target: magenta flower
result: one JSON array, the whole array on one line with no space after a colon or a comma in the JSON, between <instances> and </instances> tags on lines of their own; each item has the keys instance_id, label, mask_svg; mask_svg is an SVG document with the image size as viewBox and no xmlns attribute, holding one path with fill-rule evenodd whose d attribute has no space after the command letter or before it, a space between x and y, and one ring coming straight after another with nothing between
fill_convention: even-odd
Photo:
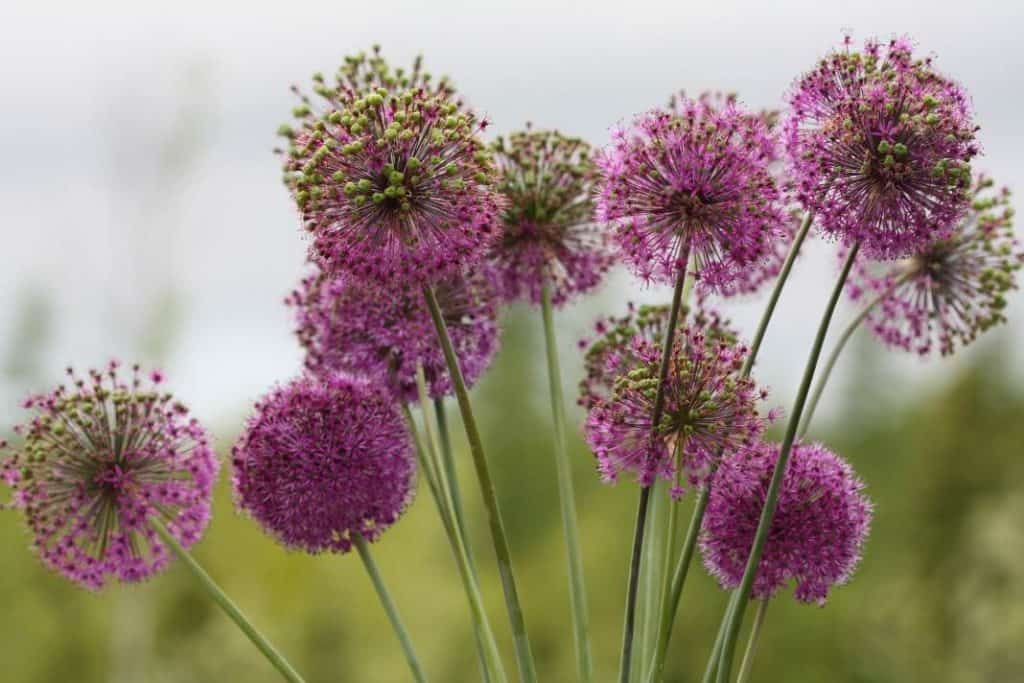
<instances>
[{"instance_id":1,"label":"magenta flower","mask_svg":"<svg viewBox=\"0 0 1024 683\"><path fill-rule=\"evenodd\" d=\"M880 299L867 313L869 328L887 345L926 355L936 350L945 356L970 343L981 333L1005 321L1006 293L1017 288L1017 272L1024 264L1024 252L1013 234L1012 211L1007 188L991 194L986 191L994 186L991 179L981 175L973 187L974 201L952 236L932 242L899 263L877 262L862 258L857 261L847 288L853 299Z\"/></svg>"},{"instance_id":2,"label":"magenta flower","mask_svg":"<svg viewBox=\"0 0 1024 683\"><path fill-rule=\"evenodd\" d=\"M744 448L760 438L765 422L757 413L757 400L766 396L750 379L741 375L740 371L747 351L745 347L712 338L705 329L689 326L680 330L672 351L666 380L664 412L659 425L652 431L653 405L657 387L661 348L635 336L629 348L629 360L625 363L616 352L608 354L607 367L618 369L610 394L591 408L586 423L586 438L598 461L598 468L605 481L614 482L622 471L635 472L640 486L650 486L657 477L678 481L673 496L682 495L681 480L683 474L693 486L702 485L719 458Z\"/></svg>"},{"instance_id":3,"label":"magenta flower","mask_svg":"<svg viewBox=\"0 0 1024 683\"><path fill-rule=\"evenodd\" d=\"M638 307L629 302L627 313L620 317L610 316L599 319L594 326L595 338L579 340L578 345L584 356L584 377L579 384L578 404L589 409L611 396L616 378L639 366L642 362L634 353L635 348L662 347L670 311L669 305L642 305ZM735 344L739 335L728 319L724 319L716 310L700 307L693 309L684 304L680 312L683 319L690 319L693 327L704 330L705 334L711 341ZM640 344L634 345L634 339L640 340Z\"/></svg>"},{"instance_id":4,"label":"magenta flower","mask_svg":"<svg viewBox=\"0 0 1024 683\"><path fill-rule=\"evenodd\" d=\"M613 143L596 159L602 175L597 204L597 218L614 224L614 239L631 269L647 282L674 283L687 264L682 262L688 246L694 257L696 277L707 287L723 288L741 277L744 269L765 259L771 241L778 239L787 217L780 207L780 193L769 166L774 156L774 140L761 116L749 114L728 101L720 110L711 102L681 99L673 110L655 110L637 117L631 129L615 130Z\"/></svg>"},{"instance_id":5,"label":"magenta flower","mask_svg":"<svg viewBox=\"0 0 1024 683\"><path fill-rule=\"evenodd\" d=\"M844 460L819 444L796 444L791 453L780 491L778 504L753 586L752 595L758 599L770 598L791 580L796 582L796 600L823 604L831 587L848 581L857 564L869 529L872 512L871 504L862 493L864 486ZM773 471L779 454L779 444L762 443L724 459L715 474L701 532L700 547L706 566L724 588L731 589L740 584Z\"/></svg>"},{"instance_id":6,"label":"magenta flower","mask_svg":"<svg viewBox=\"0 0 1024 683\"><path fill-rule=\"evenodd\" d=\"M430 395L435 398L449 394L453 389L443 354L437 343L435 329L421 292L415 288L383 288L345 274L330 276L320 273L305 279L286 301L296 309L297 335L306 352L305 366L315 375L327 377L340 372L366 377L387 387L398 402L417 403L416 366L422 363ZM485 268L460 277L450 276L435 285L435 292L442 311L467 384L471 386L490 365L499 347L496 298Z\"/></svg>"},{"instance_id":7,"label":"magenta flower","mask_svg":"<svg viewBox=\"0 0 1024 683\"><path fill-rule=\"evenodd\" d=\"M163 570L169 562L169 552L152 527L152 520L159 520L185 548L197 543L209 522L212 491L219 467L207 433L171 395L158 390L163 376L156 371L144 382L136 365L127 381L118 375L118 363L112 361L105 372L90 371L86 380L68 370L71 386L60 386L50 393L31 396L23 404L36 415L15 429L24 439L22 447L0 463L3 481L14 490L10 507L22 510L34 539L32 546L45 565L88 589L101 589L110 578L125 582L139 582Z\"/></svg>"},{"instance_id":8,"label":"magenta flower","mask_svg":"<svg viewBox=\"0 0 1024 683\"><path fill-rule=\"evenodd\" d=\"M400 92L383 86L374 91L350 95L326 89L327 107L316 115L306 103L295 109L300 127L281 131L292 140L284 161L285 183L290 188L313 240L309 257L329 272L345 272L381 283L423 284L432 282L483 259L496 233L501 199L491 186L495 171L480 134L488 123L463 108L443 90L435 92L418 87Z\"/></svg>"},{"instance_id":9,"label":"magenta flower","mask_svg":"<svg viewBox=\"0 0 1024 683\"><path fill-rule=\"evenodd\" d=\"M844 51L830 54L797 83L789 99L792 113L785 125L786 144L800 201L815 215L824 231L850 244L859 241L872 256L888 259L905 257L933 241L947 237L969 204L970 161L978 152L968 98L960 86L934 70L931 59L914 59L908 40L892 40L885 49L876 41L867 41L863 52L851 51L848 39Z\"/></svg>"},{"instance_id":10,"label":"magenta flower","mask_svg":"<svg viewBox=\"0 0 1024 683\"><path fill-rule=\"evenodd\" d=\"M502 216L502 234L491 249L500 295L507 300L525 299L539 305L544 280L551 282L553 303L559 305L596 287L615 260L605 228L594 220L592 195L596 172L589 145L579 138L566 137L555 131L537 131L529 128L511 134L508 139L498 138L493 146L499 175L498 186L506 201Z\"/></svg>"},{"instance_id":11,"label":"magenta flower","mask_svg":"<svg viewBox=\"0 0 1024 683\"><path fill-rule=\"evenodd\" d=\"M235 503L287 547L312 552L349 552L356 533L372 542L399 518L411 499L415 480L415 466L411 441L401 415L389 396L366 381L339 376L323 380L303 377L272 391L256 404L255 411L233 450Z\"/></svg>"}]
</instances>

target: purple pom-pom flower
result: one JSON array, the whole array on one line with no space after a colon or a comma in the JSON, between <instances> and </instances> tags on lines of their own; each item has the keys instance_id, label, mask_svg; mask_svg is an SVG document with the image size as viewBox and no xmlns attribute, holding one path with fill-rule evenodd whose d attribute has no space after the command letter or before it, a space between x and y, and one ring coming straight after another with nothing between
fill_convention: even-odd
<instances>
[{"instance_id":1,"label":"purple pom-pom flower","mask_svg":"<svg viewBox=\"0 0 1024 683\"><path fill-rule=\"evenodd\" d=\"M417 403L416 368L422 364L430 396L436 398L450 394L454 389L429 311L419 288L398 287L384 288L345 274L331 276L319 272L304 280L286 301L295 308L298 338L306 353L305 366L315 375L327 377L340 372L367 377L389 388L396 401ZM486 268L475 269L463 276L451 275L435 284L434 289L467 385L471 387L489 366L500 346L496 296Z\"/></svg>"},{"instance_id":2,"label":"purple pom-pom flower","mask_svg":"<svg viewBox=\"0 0 1024 683\"><path fill-rule=\"evenodd\" d=\"M555 131L539 131L529 128L496 140L493 147L498 174L498 188L506 200L502 216L502 232L490 252L500 294L505 300L524 299L536 304L541 303L543 282L550 283L554 305L559 305L596 287L615 260L605 227L594 220L593 189L596 172L589 145L581 139L565 136Z\"/></svg>"},{"instance_id":3,"label":"purple pom-pom flower","mask_svg":"<svg viewBox=\"0 0 1024 683\"><path fill-rule=\"evenodd\" d=\"M411 440L401 415L387 394L364 381L338 376L329 379L301 378L273 390L256 404L255 410L233 450L233 485L237 504L285 546L313 553L325 551L349 552L356 534L372 542L401 516L412 496L415 480L415 465Z\"/></svg>"},{"instance_id":4,"label":"purple pom-pom flower","mask_svg":"<svg viewBox=\"0 0 1024 683\"><path fill-rule=\"evenodd\" d=\"M752 589L752 596L761 599L770 598L790 581L796 581L795 598L800 601L823 604L832 586L845 583L856 568L869 527L873 507L862 493L864 486L844 460L819 444L795 444L784 475L775 513ZM741 581L779 452L779 444L762 443L723 459L714 476L701 532L700 547L706 566L724 588L736 588Z\"/></svg>"},{"instance_id":5,"label":"purple pom-pom flower","mask_svg":"<svg viewBox=\"0 0 1024 683\"><path fill-rule=\"evenodd\" d=\"M8 506L21 510L34 537L33 547L45 565L88 589L101 589L111 578L125 582L139 582L161 571L169 563L169 551L152 526L156 520L184 547L197 543L209 522L212 491L219 467L206 431L173 396L159 390L164 376L154 371L146 381L134 365L129 379L122 378L116 360L103 371L90 371L85 379L68 370L70 386L61 386L49 393L30 396L23 405L36 413L30 421L15 428L24 440L22 447L0 463L3 481L15 492Z\"/></svg>"},{"instance_id":6,"label":"purple pom-pom flower","mask_svg":"<svg viewBox=\"0 0 1024 683\"><path fill-rule=\"evenodd\" d=\"M708 288L726 287L744 274L742 270L766 258L770 242L779 238L787 216L780 206L780 193L770 166L775 156L775 141L762 117L750 114L727 100L722 107L713 101L680 99L672 110L654 110L637 117L630 128L613 131L613 143L596 158L602 177L598 192L597 217L614 225L613 236L628 265L640 277L649 282L673 284L688 265L683 262L688 253L694 256L696 277Z\"/></svg>"},{"instance_id":7,"label":"purple pom-pom flower","mask_svg":"<svg viewBox=\"0 0 1024 683\"><path fill-rule=\"evenodd\" d=\"M968 206L971 178L969 162L978 152L968 98L960 86L934 70L931 59L914 59L909 42L900 38L884 46L869 40L861 53L847 47L822 59L816 68L798 81L789 99L791 114L785 125L785 140L799 199L815 215L823 230L849 244L861 242L865 251L879 258L901 258L948 234Z\"/></svg>"}]
</instances>

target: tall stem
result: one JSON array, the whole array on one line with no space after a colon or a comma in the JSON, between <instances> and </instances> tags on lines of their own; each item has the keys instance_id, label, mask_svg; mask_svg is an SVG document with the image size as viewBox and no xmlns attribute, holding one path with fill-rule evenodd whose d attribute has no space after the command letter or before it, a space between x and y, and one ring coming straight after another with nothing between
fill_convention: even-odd
<instances>
[{"instance_id":1,"label":"tall stem","mask_svg":"<svg viewBox=\"0 0 1024 683\"><path fill-rule=\"evenodd\" d=\"M738 588L739 601L730 617L723 646L717 679L718 683L729 683L732 659L748 597L751 591L776 508L779 492L800 421L828 329L836 306L859 249L859 242L852 247L832 292L819 326L798 392L781 447L780 452L766 496L765 502L742 579Z\"/></svg>"},{"instance_id":2,"label":"tall stem","mask_svg":"<svg viewBox=\"0 0 1024 683\"><path fill-rule=\"evenodd\" d=\"M637 597L647 513L652 486L644 486L639 497L627 589L627 598L623 632L623 638L619 681L623 683L628 683L630 679L636 612ZM652 440L663 413L665 384L668 373L673 345L680 312L683 292L685 287L690 247L690 243L688 239L684 244L682 257L679 262L685 264L676 281L664 341L664 346L660 363L657 389L652 409L651 436Z\"/></svg>"},{"instance_id":3,"label":"tall stem","mask_svg":"<svg viewBox=\"0 0 1024 683\"><path fill-rule=\"evenodd\" d=\"M745 683L749 678L760 635L765 618L769 601L768 599L761 599L759 604L749 637L747 647L745 651L737 678L736 683Z\"/></svg>"},{"instance_id":4,"label":"tall stem","mask_svg":"<svg viewBox=\"0 0 1024 683\"><path fill-rule=\"evenodd\" d=\"M581 549L580 547L572 473L568 452L565 408L553 314L552 297L550 283L545 281L542 287L542 312L554 433L555 458L560 504L566 548L570 598L572 613L575 651L580 683L589 683L594 677L589 639L589 623Z\"/></svg>"},{"instance_id":5,"label":"tall stem","mask_svg":"<svg viewBox=\"0 0 1024 683\"><path fill-rule=\"evenodd\" d=\"M737 606L739 594L734 592L731 595L726 609L725 616L721 622L703 675L701 679L701 683L713 683L715 675L717 671L726 630L732 613Z\"/></svg>"},{"instance_id":6,"label":"tall stem","mask_svg":"<svg viewBox=\"0 0 1024 683\"><path fill-rule=\"evenodd\" d=\"M303 679L283 656L251 623L237 606L168 530L161 521L154 517L149 520L153 529L161 539L193 574L210 597L240 629L278 671L284 679L293 683L304 683Z\"/></svg>"},{"instance_id":7,"label":"tall stem","mask_svg":"<svg viewBox=\"0 0 1024 683\"><path fill-rule=\"evenodd\" d=\"M654 683L662 676L669 640L692 558L710 493L710 480L698 497L676 569L673 574L672 586L661 617L661 626L654 661L648 681ZM801 223L788 252L754 334L748 354L740 374L745 378L750 375L783 289L813 221L813 214L807 213Z\"/></svg>"},{"instance_id":8,"label":"tall stem","mask_svg":"<svg viewBox=\"0 0 1024 683\"><path fill-rule=\"evenodd\" d=\"M395 605L375 563L365 540L361 535L357 534L351 539L355 546L390 622L400 643L414 679L418 683L426 683L427 679L416 654L409 634L402 621Z\"/></svg>"},{"instance_id":9,"label":"tall stem","mask_svg":"<svg viewBox=\"0 0 1024 683\"><path fill-rule=\"evenodd\" d=\"M517 591L509 546L493 483L462 372L450 338L444 318L433 289L429 285L424 287L424 297L432 318L451 378L460 410L482 497L487 511L490 530L504 593L521 679L524 683L534 683L537 678L525 622Z\"/></svg>"}]
</instances>

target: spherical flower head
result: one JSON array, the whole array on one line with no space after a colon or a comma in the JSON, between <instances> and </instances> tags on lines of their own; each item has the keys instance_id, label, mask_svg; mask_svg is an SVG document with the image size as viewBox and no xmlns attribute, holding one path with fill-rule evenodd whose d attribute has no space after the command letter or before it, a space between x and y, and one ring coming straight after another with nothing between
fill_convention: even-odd
<instances>
[{"instance_id":1,"label":"spherical flower head","mask_svg":"<svg viewBox=\"0 0 1024 683\"><path fill-rule=\"evenodd\" d=\"M501 201L493 188L494 168L480 134L488 123L443 94L414 89L395 93L383 88L323 113L291 133L292 145L285 159L285 183L291 190L312 240L310 257L329 272L344 272L380 283L429 284L483 259L495 235ZM307 118L308 112L301 108L298 113Z\"/></svg>"},{"instance_id":2,"label":"spherical flower head","mask_svg":"<svg viewBox=\"0 0 1024 683\"><path fill-rule=\"evenodd\" d=\"M959 85L935 71L931 59L916 59L907 40L893 40L886 47L869 40L861 53L847 47L821 60L816 68L797 82L788 100L792 111L785 125L785 139L800 202L815 216L824 231L850 244L861 242L863 249L877 258L894 259L905 257L937 239L947 237L969 204L970 175L969 162L978 152L968 97Z\"/></svg>"},{"instance_id":3,"label":"spherical flower head","mask_svg":"<svg viewBox=\"0 0 1024 683\"><path fill-rule=\"evenodd\" d=\"M681 330L671 352L664 393L664 410L659 424L652 430L653 411L662 349L635 337L630 348L636 366L627 363L616 377L609 397L597 403L589 412L586 423L586 438L598 461L598 469L605 481L614 482L622 471L634 472L640 486L650 486L657 476L675 482L673 497L682 496L684 476L692 486L702 485L718 459L748 446L761 436L765 421L758 415L757 401L765 396L750 379L740 374L747 349L740 345L711 340L703 329L690 326ZM612 355L607 362L614 367L620 361Z\"/></svg>"},{"instance_id":4,"label":"spherical flower head","mask_svg":"<svg viewBox=\"0 0 1024 683\"><path fill-rule=\"evenodd\" d=\"M350 550L355 535L373 541L399 518L410 500L414 488L415 466L411 442L404 421L388 395L363 380L337 376L328 379L302 378L275 389L259 401L233 451L235 503L287 547L313 553L325 551L344 553Z\"/></svg>"},{"instance_id":5,"label":"spherical flower head","mask_svg":"<svg viewBox=\"0 0 1024 683\"><path fill-rule=\"evenodd\" d=\"M951 237L934 241L900 262L878 262L859 257L851 274L847 290L854 299L878 301L867 314L869 328L887 345L927 356L935 351L945 356L972 342L983 332L1005 322L1006 293L1017 288L1017 273L1024 265L1024 251L1014 236L1009 190L992 191L993 180L979 175L973 187L973 202Z\"/></svg>"},{"instance_id":6,"label":"spherical flower head","mask_svg":"<svg viewBox=\"0 0 1024 683\"><path fill-rule=\"evenodd\" d=\"M90 371L85 379L68 370L70 386L60 386L49 393L30 396L23 405L35 415L15 430L23 437L23 445L0 463L3 481L14 491L10 507L20 509L34 538L32 546L44 564L81 586L98 591L112 578L124 582L139 582L161 571L169 562L169 551L152 527L156 519L186 548L197 542L208 524L213 486L219 467L207 433L183 405L159 389L164 377L157 371L144 380L137 365L126 380L114 361L103 371Z\"/></svg>"},{"instance_id":7,"label":"spherical flower head","mask_svg":"<svg viewBox=\"0 0 1024 683\"><path fill-rule=\"evenodd\" d=\"M642 362L633 352L635 339L641 349L652 346L660 348L663 343L670 313L669 305L635 305L629 302L626 315L601 317L594 325L595 337L580 340L577 345L583 353L584 377L580 382L577 403L588 410L611 396L616 378L639 366ZM683 305L679 315L691 321L691 325L704 331L705 336L712 341L733 344L738 341L738 332L729 320L713 309Z\"/></svg>"},{"instance_id":8,"label":"spherical flower head","mask_svg":"<svg viewBox=\"0 0 1024 683\"><path fill-rule=\"evenodd\" d=\"M863 494L864 485L845 461L819 444L795 444L792 450L781 485L777 506L752 589L754 598L765 599L773 596L790 581L796 581L795 598L801 602L823 604L831 587L847 582L858 563L872 514L871 504ZM724 459L715 473L701 532L700 547L705 565L724 588L731 589L740 585L780 448L778 444L761 443Z\"/></svg>"},{"instance_id":9,"label":"spherical flower head","mask_svg":"<svg viewBox=\"0 0 1024 683\"><path fill-rule=\"evenodd\" d=\"M610 241L602 225L594 221L593 190L596 172L589 145L581 139L565 136L555 131L539 131L529 128L499 139L492 145L498 173L498 188L505 199L501 233L491 250L501 296L507 300L524 299L536 304L541 302L543 282L550 283L554 305L560 305L596 287L614 262Z\"/></svg>"},{"instance_id":10,"label":"spherical flower head","mask_svg":"<svg viewBox=\"0 0 1024 683\"><path fill-rule=\"evenodd\" d=\"M707 102L682 99L673 110L655 110L637 117L630 128L613 132L613 143L596 159L602 176L598 190L597 217L614 225L613 237L631 270L648 282L673 284L686 267L687 246L694 259L696 277L709 287L723 287L741 276L743 269L764 259L770 241L777 239L787 217L780 207L780 193L769 166L774 156L774 140L764 121L729 102L719 109Z\"/></svg>"},{"instance_id":11,"label":"spherical flower head","mask_svg":"<svg viewBox=\"0 0 1024 683\"><path fill-rule=\"evenodd\" d=\"M304 280L286 301L295 308L298 338L306 353L305 365L314 375L325 377L341 372L366 377L387 387L397 402L412 403L418 402L416 378L417 365L422 363L429 393L433 399L450 394L454 389L421 288L396 286L385 288L346 274L329 275L320 271ZM500 345L497 315L497 299L486 268L479 268L462 275L450 275L438 282L434 289L467 385L472 386L490 365Z\"/></svg>"}]
</instances>

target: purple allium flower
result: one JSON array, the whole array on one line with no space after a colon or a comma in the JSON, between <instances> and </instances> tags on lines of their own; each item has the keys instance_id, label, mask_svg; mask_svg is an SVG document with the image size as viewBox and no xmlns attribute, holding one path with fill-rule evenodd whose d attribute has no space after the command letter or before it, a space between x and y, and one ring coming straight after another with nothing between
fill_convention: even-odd
<instances>
[{"instance_id":1,"label":"purple allium flower","mask_svg":"<svg viewBox=\"0 0 1024 683\"><path fill-rule=\"evenodd\" d=\"M11 506L21 510L33 535L33 546L43 563L78 584L90 589L101 589L110 577L125 582L139 582L161 571L169 562L169 552L152 527L151 518L159 520L184 547L197 543L209 521L212 490L219 467L206 432L181 403L159 390L163 375L155 371L146 382L135 365L127 381L118 374L119 363L111 362L105 371L90 371L85 379L68 370L71 386L29 397L23 405L36 415L15 429L24 439L22 447L0 463L3 481L14 490Z\"/></svg>"},{"instance_id":2,"label":"purple allium flower","mask_svg":"<svg viewBox=\"0 0 1024 683\"><path fill-rule=\"evenodd\" d=\"M951 237L934 241L900 262L874 262L861 257L855 265L847 289L854 299L881 299L868 312L868 325L883 342L891 346L927 355L936 350L945 356L970 343L981 333L1005 321L1006 292L1017 288L1016 274L1024 265L1024 252L1013 234L1010 192L1004 188L992 194L986 191L994 186L991 178L979 176L973 188L973 203Z\"/></svg>"},{"instance_id":3,"label":"purple allium flower","mask_svg":"<svg viewBox=\"0 0 1024 683\"><path fill-rule=\"evenodd\" d=\"M638 366L641 362L633 353L635 339L641 340L640 347L653 346L660 348L663 342L670 312L669 305L642 305L638 307L629 302L627 313L621 316L608 316L597 321L594 326L595 338L579 340L578 345L584 356L584 377L580 382L577 403L588 410L611 395L616 377ZM683 319L691 319L691 326L704 330L706 336L712 341L733 344L738 340L738 333L733 327L731 321L722 317L716 310L700 307L693 309L683 303L680 313Z\"/></svg>"},{"instance_id":4,"label":"purple allium flower","mask_svg":"<svg viewBox=\"0 0 1024 683\"><path fill-rule=\"evenodd\" d=\"M791 579L796 582L796 600L824 604L830 587L847 581L858 563L872 514L871 504L863 494L864 485L845 461L819 444L795 444L791 453L781 487L777 507L752 590L755 598L770 598ZM778 444L762 443L724 459L715 473L701 532L700 547L706 566L724 588L735 588L740 584L780 449Z\"/></svg>"},{"instance_id":5,"label":"purple allium flower","mask_svg":"<svg viewBox=\"0 0 1024 683\"><path fill-rule=\"evenodd\" d=\"M774 156L774 140L761 116L750 114L728 101L720 110L713 102L682 99L673 110L655 110L636 117L632 128L615 130L613 143L596 159L602 175L597 204L597 218L614 224L614 237L628 264L636 274L648 282L674 283L687 264L682 262L686 244L694 256L696 276L708 287L721 288L741 277L743 269L765 258L772 240L778 239L787 214L780 208L780 193L769 166Z\"/></svg>"},{"instance_id":6,"label":"purple allium flower","mask_svg":"<svg viewBox=\"0 0 1024 683\"><path fill-rule=\"evenodd\" d=\"M416 366L422 363L430 395L435 398L452 393L452 384L429 312L420 289L399 286L384 288L346 274L326 275L322 271L305 279L286 301L296 308L297 335L306 352L306 367L315 375L328 376L341 372L367 377L388 387L397 401L417 403ZM448 276L435 285L435 291L467 384L471 387L489 366L499 347L496 297L486 268L478 268L462 276Z\"/></svg>"},{"instance_id":7,"label":"purple allium flower","mask_svg":"<svg viewBox=\"0 0 1024 683\"><path fill-rule=\"evenodd\" d=\"M364 381L339 375L325 380L305 377L275 389L257 403L244 432L233 449L233 483L237 504L287 547L314 553L323 551L348 552L357 533L372 542L401 516L413 494L415 472L412 444L401 413L385 392Z\"/></svg>"},{"instance_id":8,"label":"purple allium flower","mask_svg":"<svg viewBox=\"0 0 1024 683\"><path fill-rule=\"evenodd\" d=\"M877 258L902 258L950 232L968 205L970 184L969 162L978 152L968 98L960 86L934 70L931 59L914 59L908 40L892 40L885 49L876 41L867 41L863 52L851 51L849 38L843 51L829 55L797 82L789 100L792 113L785 125L785 137L799 199L809 211L813 211L824 231L848 243L861 242L865 250Z\"/></svg>"},{"instance_id":9,"label":"purple allium flower","mask_svg":"<svg viewBox=\"0 0 1024 683\"><path fill-rule=\"evenodd\" d=\"M538 131L528 128L495 141L493 148L499 175L498 186L506 201L502 216L502 232L491 251L500 293L506 300L523 299L540 304L544 279L551 282L553 303L563 304L574 296L594 288L614 262L610 241L602 225L594 221L593 189L596 173L589 144L580 139L565 136L555 131Z\"/></svg>"},{"instance_id":10,"label":"purple allium flower","mask_svg":"<svg viewBox=\"0 0 1024 683\"><path fill-rule=\"evenodd\" d=\"M701 485L719 458L746 447L761 437L765 421L758 415L757 401L767 396L751 380L740 374L747 348L712 338L705 330L692 325L680 330L672 350L664 392L664 412L657 429L652 431L651 423L661 357L661 348L637 336L632 339L629 349L629 362L622 362L618 353L609 353L607 361L609 368L620 368L608 397L591 408L586 423L586 438L598 461L598 468L605 481L614 482L622 471L634 471L641 486L650 486L657 476L670 480L685 474L692 486ZM674 497L683 494L678 485L673 491Z\"/></svg>"},{"instance_id":11,"label":"purple allium flower","mask_svg":"<svg viewBox=\"0 0 1024 683\"><path fill-rule=\"evenodd\" d=\"M482 259L495 236L501 202L493 186L494 168L480 134L488 123L465 109L444 90L431 92L420 87L399 91L383 87L370 92L328 97L326 109L315 114L305 103L294 110L300 126L281 130L292 142L284 160L285 183L292 191L307 230L313 235L310 257L329 272L346 272L381 283L429 283Z\"/></svg>"}]
</instances>

